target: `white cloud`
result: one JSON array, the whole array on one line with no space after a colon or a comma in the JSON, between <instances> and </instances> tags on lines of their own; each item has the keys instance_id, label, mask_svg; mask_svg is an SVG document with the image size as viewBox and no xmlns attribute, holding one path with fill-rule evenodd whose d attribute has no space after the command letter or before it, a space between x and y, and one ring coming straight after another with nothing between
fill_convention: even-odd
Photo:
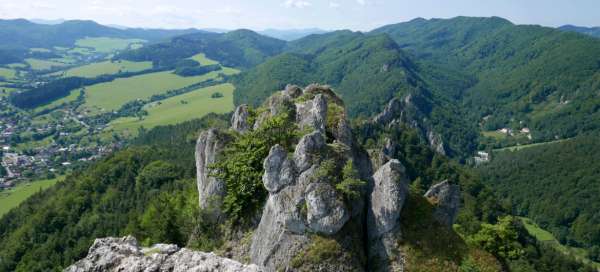
<instances>
[{"instance_id":1,"label":"white cloud","mask_svg":"<svg viewBox=\"0 0 600 272\"><path fill-rule=\"evenodd\" d=\"M329 7L332 8L339 8L340 6L340 4L336 2L329 2Z\"/></svg>"},{"instance_id":2,"label":"white cloud","mask_svg":"<svg viewBox=\"0 0 600 272\"><path fill-rule=\"evenodd\" d=\"M360 5L364 5L362 6L366 5L366 0L356 0L356 2Z\"/></svg>"},{"instance_id":3,"label":"white cloud","mask_svg":"<svg viewBox=\"0 0 600 272\"><path fill-rule=\"evenodd\" d=\"M312 3L309 2L304 0L287 0L282 4L286 7L291 8L291 7L298 8L303 8L307 7L312 6Z\"/></svg>"}]
</instances>

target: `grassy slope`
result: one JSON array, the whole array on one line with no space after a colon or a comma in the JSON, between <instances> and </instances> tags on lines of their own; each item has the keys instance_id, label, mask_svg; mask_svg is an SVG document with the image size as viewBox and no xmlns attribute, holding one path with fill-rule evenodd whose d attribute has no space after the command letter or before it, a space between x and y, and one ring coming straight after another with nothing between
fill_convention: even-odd
<instances>
[{"instance_id":1,"label":"grassy slope","mask_svg":"<svg viewBox=\"0 0 600 272\"><path fill-rule=\"evenodd\" d=\"M10 79L14 78L16 73L15 70L4 68L0 68L0 77L5 77L3 78L11 80Z\"/></svg>"},{"instance_id":2,"label":"grassy slope","mask_svg":"<svg viewBox=\"0 0 600 272\"><path fill-rule=\"evenodd\" d=\"M94 77L105 74L115 74L120 71L125 72L135 72L144 70L152 68L152 62L142 62L120 61L113 62L109 61L103 61L105 62L94 63L70 69L65 72L65 77L71 77L75 76L80 77Z\"/></svg>"},{"instance_id":3,"label":"grassy slope","mask_svg":"<svg viewBox=\"0 0 600 272\"><path fill-rule=\"evenodd\" d=\"M564 254L573 256L577 259L587 264L593 265L596 269L600 269L600 263L594 262L588 259L586 250L584 249L562 245L556 239L551 233L543 229L530 219L524 217L520 217L520 218L528 232L537 239L541 242L550 244L553 247Z\"/></svg>"},{"instance_id":4,"label":"grassy slope","mask_svg":"<svg viewBox=\"0 0 600 272\"><path fill-rule=\"evenodd\" d=\"M54 179L36 181L34 182L21 184L9 190L3 191L0 192L0 217L9 211L13 208L18 206L22 202L35 193L41 190L47 189L63 178L59 177Z\"/></svg>"},{"instance_id":5,"label":"grassy slope","mask_svg":"<svg viewBox=\"0 0 600 272\"><path fill-rule=\"evenodd\" d=\"M108 53L117 50L122 50L127 48L130 44L137 43L141 43L146 41L138 39L128 39L110 38L104 37L88 38L90 37L78 40L77 39L76 45L82 47L90 47L95 49L95 51Z\"/></svg>"},{"instance_id":6,"label":"grassy slope","mask_svg":"<svg viewBox=\"0 0 600 272\"><path fill-rule=\"evenodd\" d=\"M201 117L209 113L226 113L233 110L233 99L232 95L234 88L230 83L200 89L184 94L176 96L160 101L160 104L152 103L155 105L144 108L148 111L148 115L141 120L132 117L128 118L121 118L116 120L111 123L112 127L115 130L120 132L137 133L137 129L142 126L146 128L151 128L160 125L174 124ZM220 92L225 96L221 98L211 98L211 95L216 92Z\"/></svg>"},{"instance_id":7,"label":"grassy slope","mask_svg":"<svg viewBox=\"0 0 600 272\"><path fill-rule=\"evenodd\" d=\"M35 59L30 58L25 60L30 65L33 70L48 70L52 68L53 67L61 67L66 65L67 64L55 61Z\"/></svg>"},{"instance_id":8,"label":"grassy slope","mask_svg":"<svg viewBox=\"0 0 600 272\"><path fill-rule=\"evenodd\" d=\"M86 88L86 101L83 106L93 112L97 112L101 109L108 110L115 110L127 102L137 99L146 99L156 94L160 94L169 90L178 89L184 87L213 78L216 78L221 71L212 72L201 76L187 77L181 77L167 71L167 72L152 73L128 78L117 79L111 82L97 84ZM224 71L230 75L237 71L228 69Z\"/></svg>"},{"instance_id":9,"label":"grassy slope","mask_svg":"<svg viewBox=\"0 0 600 272\"><path fill-rule=\"evenodd\" d=\"M207 56L203 53L199 53L199 54L193 56L189 59L192 59L198 62L203 66L210 65L219 64L218 62L210 59L206 57Z\"/></svg>"}]
</instances>

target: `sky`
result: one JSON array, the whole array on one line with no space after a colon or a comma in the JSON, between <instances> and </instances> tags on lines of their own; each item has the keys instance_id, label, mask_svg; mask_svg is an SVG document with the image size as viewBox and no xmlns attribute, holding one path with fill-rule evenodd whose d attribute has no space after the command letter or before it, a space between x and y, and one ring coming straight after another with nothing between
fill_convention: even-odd
<instances>
[{"instance_id":1,"label":"sky","mask_svg":"<svg viewBox=\"0 0 600 272\"><path fill-rule=\"evenodd\" d=\"M347 29L365 31L387 24L407 21L418 17L427 18L449 18L461 15L466 16L500 16L519 24L537 24L547 26L557 26L568 24L587 26L600 26L600 0L215 0L45 0L0 0L0 18L5 19L19 18L38 19L90 19L100 23L133 27L160 28L215 28L230 29L245 28L259 30L268 28L287 29L296 28Z\"/></svg>"}]
</instances>

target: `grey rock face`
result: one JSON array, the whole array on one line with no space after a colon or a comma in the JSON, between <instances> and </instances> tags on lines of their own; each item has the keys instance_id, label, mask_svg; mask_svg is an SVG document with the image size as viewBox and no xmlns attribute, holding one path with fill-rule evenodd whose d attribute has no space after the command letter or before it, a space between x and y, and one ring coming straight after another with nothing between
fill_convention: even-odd
<instances>
[{"instance_id":1,"label":"grey rock face","mask_svg":"<svg viewBox=\"0 0 600 272\"><path fill-rule=\"evenodd\" d=\"M263 183L265 187L269 192L276 193L283 187L293 182L295 177L294 162L288 158L288 154L281 146L277 145L272 147L268 156L265 160L263 164L265 171L263 177Z\"/></svg>"},{"instance_id":2,"label":"grey rock face","mask_svg":"<svg viewBox=\"0 0 600 272\"><path fill-rule=\"evenodd\" d=\"M197 175L197 186L199 194L199 204L201 209L210 209L214 211L216 216L220 214L220 208L222 203L222 199L226 192L224 183L216 178L210 176L210 171L209 166L215 162L216 162L218 154L219 154L229 140L227 136L215 129L209 129L209 130L202 132L197 141L195 154Z\"/></svg>"},{"instance_id":3,"label":"grey rock face","mask_svg":"<svg viewBox=\"0 0 600 272\"><path fill-rule=\"evenodd\" d=\"M299 97L303 94L303 90L299 87L295 85L291 85L289 83L286 87L284 91L284 94L290 96L291 98L295 98Z\"/></svg>"},{"instance_id":4,"label":"grey rock face","mask_svg":"<svg viewBox=\"0 0 600 272\"><path fill-rule=\"evenodd\" d=\"M441 135L433 130L430 125L426 115L423 110L418 107L418 103L415 102L416 98L411 95L406 95L404 99L394 98L390 101L383 111L377 115L372 120L373 122L381 125L390 126L400 124L404 124L410 127L417 129L423 139L428 141L431 148L442 155L446 155L447 151Z\"/></svg>"},{"instance_id":5,"label":"grey rock face","mask_svg":"<svg viewBox=\"0 0 600 272\"><path fill-rule=\"evenodd\" d=\"M369 257L373 262L373 267L377 267L383 271L395 271L395 268L402 267L402 261L394 261L392 257L395 255L393 251L396 247L396 243L400 237L400 219L401 211L408 194L408 179L405 173L405 169L398 160L393 159L382 166L373 176L373 180L372 189L369 198L369 204L367 217L367 221L369 245Z\"/></svg>"},{"instance_id":6,"label":"grey rock face","mask_svg":"<svg viewBox=\"0 0 600 272\"><path fill-rule=\"evenodd\" d=\"M64 271L69 272L95 272L100 271L117 272L167 272L165 271L177 272L192 271L196 272L215 271L238 272L253 272L264 271L256 265L244 265L238 262L228 259L219 257L212 253L205 253L179 248L175 245L155 245L154 247L145 249L141 248L133 237L128 236L121 238L110 238L96 239L89 251L87 257L66 268Z\"/></svg>"},{"instance_id":7,"label":"grey rock face","mask_svg":"<svg viewBox=\"0 0 600 272\"><path fill-rule=\"evenodd\" d=\"M435 203L434 217L441 223L451 227L455 220L459 210L460 206L460 187L454 184L450 184L447 180L435 185L434 185L423 195L431 201Z\"/></svg>"},{"instance_id":8,"label":"grey rock face","mask_svg":"<svg viewBox=\"0 0 600 272\"><path fill-rule=\"evenodd\" d=\"M231 119L232 129L241 133L245 132L249 130L251 125L249 124L248 123L249 112L248 105L243 104L237 107Z\"/></svg>"},{"instance_id":9,"label":"grey rock face","mask_svg":"<svg viewBox=\"0 0 600 272\"><path fill-rule=\"evenodd\" d=\"M325 138L321 132L316 131L302 137L300 141L297 145L294 154L294 161L299 172L303 172L311 166L318 157L318 156L323 150L325 146Z\"/></svg>"},{"instance_id":10,"label":"grey rock face","mask_svg":"<svg viewBox=\"0 0 600 272\"><path fill-rule=\"evenodd\" d=\"M346 223L350 218L349 213L346 209L342 200L338 199L336 191L330 184L324 183L313 183L308 186L306 198L307 212L307 218L310 229L318 233L329 235L337 233Z\"/></svg>"},{"instance_id":11,"label":"grey rock face","mask_svg":"<svg viewBox=\"0 0 600 272\"><path fill-rule=\"evenodd\" d=\"M314 99L306 101L303 103L296 103L296 120L301 130L311 128L323 133L325 132L325 128L327 117L327 101L322 94L317 94Z\"/></svg>"}]
</instances>

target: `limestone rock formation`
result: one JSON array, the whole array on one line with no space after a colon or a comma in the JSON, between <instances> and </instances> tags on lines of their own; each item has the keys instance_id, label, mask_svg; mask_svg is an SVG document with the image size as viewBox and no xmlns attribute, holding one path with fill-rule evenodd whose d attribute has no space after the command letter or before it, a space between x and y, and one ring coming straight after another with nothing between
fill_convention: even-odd
<instances>
[{"instance_id":1,"label":"limestone rock formation","mask_svg":"<svg viewBox=\"0 0 600 272\"><path fill-rule=\"evenodd\" d=\"M231 119L232 129L241 133L248 131L250 128L250 124L248 123L249 113L248 105L243 104L237 107Z\"/></svg>"},{"instance_id":2,"label":"limestone rock formation","mask_svg":"<svg viewBox=\"0 0 600 272\"><path fill-rule=\"evenodd\" d=\"M458 185L449 183L450 181L446 180L438 184L434 185L426 192L424 196L434 203L435 207L434 213L434 217L441 223L451 227L455 220L459 210L460 204L460 188Z\"/></svg>"},{"instance_id":3,"label":"limestone rock formation","mask_svg":"<svg viewBox=\"0 0 600 272\"><path fill-rule=\"evenodd\" d=\"M404 167L398 160L392 159L376 171L373 177L373 182L369 198L369 202L367 218L367 222L369 245L369 259L372 260L372 267L376 267L383 271L395 271L402 268L402 261L393 259L394 255L399 255L393 252L400 237L400 217L403 205L408 195L408 179L405 173Z\"/></svg>"},{"instance_id":4,"label":"limestone rock formation","mask_svg":"<svg viewBox=\"0 0 600 272\"><path fill-rule=\"evenodd\" d=\"M425 110L420 108L419 98L409 94L402 99L398 98L393 98L381 113L377 115L373 118L373 122L380 125L391 126L402 123L410 127L417 129L423 138L429 143L430 147L440 154L444 155L448 152L440 134L432 129L425 114L424 115Z\"/></svg>"},{"instance_id":5,"label":"limestone rock formation","mask_svg":"<svg viewBox=\"0 0 600 272\"><path fill-rule=\"evenodd\" d=\"M121 238L108 238L96 239L89 251L87 257L66 268L64 272L95 272L99 271L108 272L167 272L199 272L212 271L235 272L258 272L264 270L255 265L245 265L233 260L219 257L212 253L198 252L172 245L159 244L149 248L141 248L135 238L128 236Z\"/></svg>"},{"instance_id":6,"label":"limestone rock formation","mask_svg":"<svg viewBox=\"0 0 600 272\"><path fill-rule=\"evenodd\" d=\"M199 194L199 202L200 208L213 211L215 216L220 216L220 208L222 203L222 199L226 192L224 183L221 181L211 176L209 166L216 161L218 155L229 140L229 138L226 134L222 133L215 129L209 129L209 130L202 132L197 141L195 154L197 177L197 186Z\"/></svg>"}]
</instances>

